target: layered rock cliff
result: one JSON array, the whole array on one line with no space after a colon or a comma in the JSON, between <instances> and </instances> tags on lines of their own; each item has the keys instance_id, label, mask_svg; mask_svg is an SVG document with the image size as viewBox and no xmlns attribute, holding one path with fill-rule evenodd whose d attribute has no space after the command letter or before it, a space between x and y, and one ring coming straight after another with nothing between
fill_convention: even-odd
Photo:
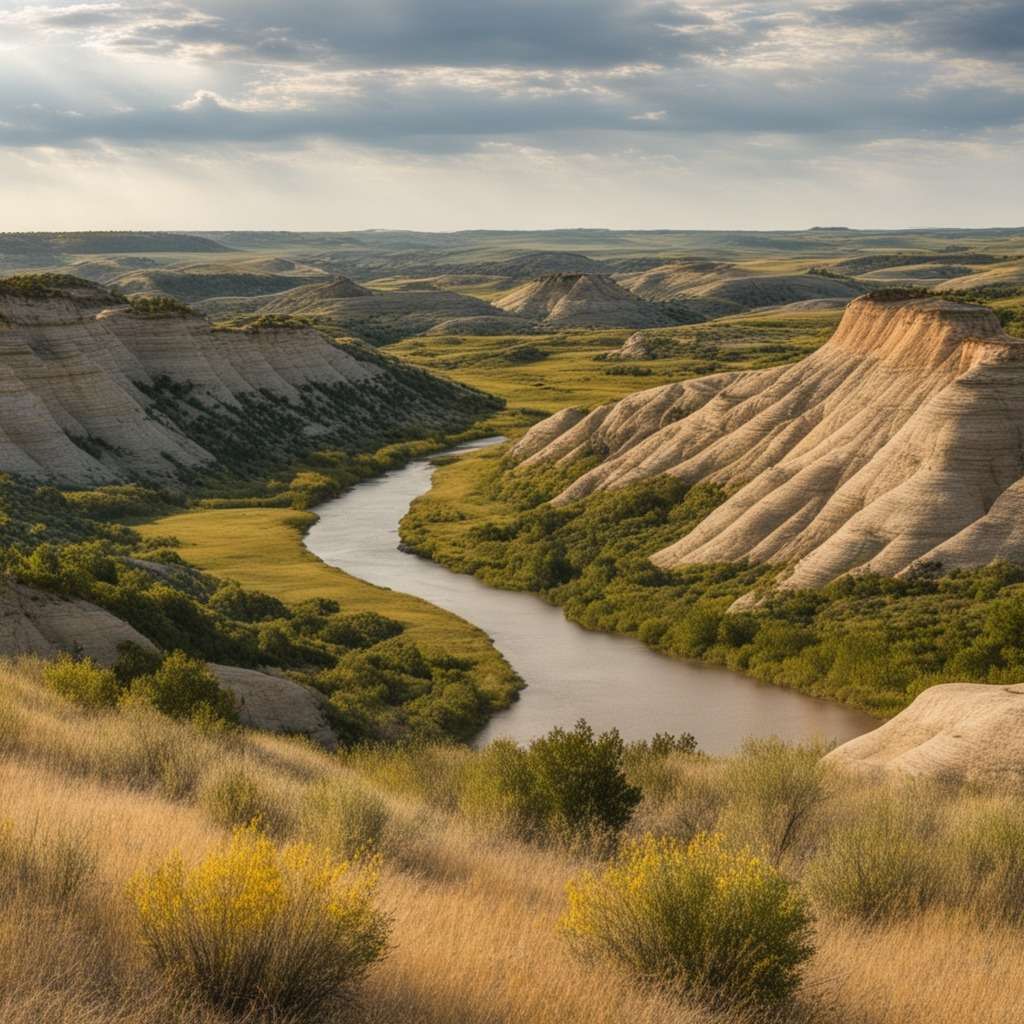
<instances>
[{"instance_id":1,"label":"layered rock cliff","mask_svg":"<svg viewBox=\"0 0 1024 1024\"><path fill-rule=\"evenodd\" d=\"M1024 341L1004 334L994 313L982 307L931 299L887 299L884 295L854 300L830 342L796 365L700 378L642 392L582 416L564 413L533 428L512 451L525 465L599 455L601 463L575 481L555 500L563 502L666 473L690 482L713 481L729 487L732 496L693 531L653 557L660 566L743 560L790 565L784 587L816 587L855 569L898 575L919 563L939 563L944 567L980 565L998 559L1024 561Z\"/></svg>"},{"instance_id":2,"label":"layered rock cliff","mask_svg":"<svg viewBox=\"0 0 1024 1024\"><path fill-rule=\"evenodd\" d=\"M66 278L44 281L0 280L0 470L70 486L89 486L136 478L166 482L198 468L259 455L284 458L319 445L341 444L357 448L398 438L402 433L465 425L489 402L480 394L387 360L356 346L339 345L301 324L273 322L256 329L214 331L205 319L172 310L159 315L140 312L97 284Z\"/></svg>"}]
</instances>

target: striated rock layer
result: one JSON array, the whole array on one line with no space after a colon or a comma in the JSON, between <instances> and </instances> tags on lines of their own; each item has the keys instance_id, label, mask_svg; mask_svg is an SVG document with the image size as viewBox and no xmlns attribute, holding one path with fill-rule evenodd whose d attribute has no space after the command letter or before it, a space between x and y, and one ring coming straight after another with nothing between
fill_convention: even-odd
<instances>
[{"instance_id":1,"label":"striated rock layer","mask_svg":"<svg viewBox=\"0 0 1024 1024\"><path fill-rule=\"evenodd\" d=\"M556 501L563 502L666 473L690 482L713 481L733 489L731 497L689 534L653 556L660 566L740 560L792 564L784 587L816 587L856 569L897 575L919 562L939 562L944 568L985 564L995 559L1024 560L1024 341L1006 336L991 310L934 299L893 300L868 296L852 302L835 334L821 349L795 365L699 378L642 392L582 416L573 412L539 423L512 451L525 464L600 455L604 461L571 484Z\"/></svg>"},{"instance_id":2,"label":"striated rock layer","mask_svg":"<svg viewBox=\"0 0 1024 1024\"><path fill-rule=\"evenodd\" d=\"M89 486L136 478L170 481L191 469L214 464L233 448L288 454L317 438L338 443L394 434L397 428L441 426L460 403L471 408L481 395L387 362L354 347L334 344L314 330L298 325L272 326L257 330L214 331L201 317L183 315L143 316L97 285L72 279L59 287L28 289L0 280L0 470L70 486Z\"/></svg>"}]
</instances>

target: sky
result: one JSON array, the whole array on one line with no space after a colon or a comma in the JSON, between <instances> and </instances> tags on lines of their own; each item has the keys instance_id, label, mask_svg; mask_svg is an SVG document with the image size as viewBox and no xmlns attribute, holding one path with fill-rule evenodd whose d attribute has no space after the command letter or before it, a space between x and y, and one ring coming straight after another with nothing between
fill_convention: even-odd
<instances>
[{"instance_id":1,"label":"sky","mask_svg":"<svg viewBox=\"0 0 1024 1024\"><path fill-rule=\"evenodd\" d=\"M0 230L121 229L529 229L571 227L733 229L1022 225L1024 219L1024 0L211 0L102 0L95 2L0 0Z\"/></svg>"}]
</instances>

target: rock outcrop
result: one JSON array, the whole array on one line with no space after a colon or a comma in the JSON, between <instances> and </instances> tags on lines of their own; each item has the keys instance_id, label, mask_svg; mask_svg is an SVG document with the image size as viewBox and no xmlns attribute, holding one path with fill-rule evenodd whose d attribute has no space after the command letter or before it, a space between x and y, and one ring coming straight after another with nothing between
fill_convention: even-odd
<instances>
[{"instance_id":1,"label":"rock outcrop","mask_svg":"<svg viewBox=\"0 0 1024 1024\"><path fill-rule=\"evenodd\" d=\"M273 323L261 329L214 331L205 319L176 312L156 316L142 315L101 287L78 279L61 279L51 287L0 280L0 470L76 488L140 478L169 483L188 471L229 459L232 451L284 455L320 441L357 447L380 436L389 441L402 428L422 430L471 420L470 408L481 400L479 394L384 360L356 346L338 345L304 325Z\"/></svg>"},{"instance_id":2,"label":"rock outcrop","mask_svg":"<svg viewBox=\"0 0 1024 1024\"><path fill-rule=\"evenodd\" d=\"M877 775L888 774L915 776L1024 792L1024 685L1003 686L979 684L944 684L926 689L910 706L877 729L842 745L826 755L825 762L847 770Z\"/></svg>"},{"instance_id":3,"label":"rock outcrop","mask_svg":"<svg viewBox=\"0 0 1024 1024\"><path fill-rule=\"evenodd\" d=\"M597 409L581 419L566 413L535 426L512 451L525 465L599 455L603 462L581 476L555 500L563 502L666 473L690 482L713 481L730 488L732 495L688 535L653 556L660 566L740 560L791 565L784 587L816 587L855 569L896 575L921 562L949 568L1024 558L1024 341L1006 335L990 309L940 300L891 298L884 295L854 300L830 342L799 363L766 370L719 374L652 389Z\"/></svg>"},{"instance_id":4,"label":"rock outcrop","mask_svg":"<svg viewBox=\"0 0 1024 1024\"><path fill-rule=\"evenodd\" d=\"M62 653L91 658L99 664L112 665L117 659L120 645L130 642L152 652L156 647L132 626L100 607L79 599L66 599L16 583L0 580L0 651L6 658L27 655L51 659ZM289 679L270 673L237 667L208 663L222 686L233 694L240 721L249 727L275 732L304 735L329 748L337 747L337 739L327 720L324 695Z\"/></svg>"},{"instance_id":5,"label":"rock outcrop","mask_svg":"<svg viewBox=\"0 0 1024 1024\"><path fill-rule=\"evenodd\" d=\"M502 310L550 329L598 327L647 327L670 326L677 322L656 305L632 294L605 274L556 273L524 284L505 295L494 304Z\"/></svg>"},{"instance_id":6,"label":"rock outcrop","mask_svg":"<svg viewBox=\"0 0 1024 1024\"><path fill-rule=\"evenodd\" d=\"M659 353L643 332L634 332L623 344L620 348L611 352L607 356L608 360L615 361L649 360L658 358Z\"/></svg>"}]
</instances>

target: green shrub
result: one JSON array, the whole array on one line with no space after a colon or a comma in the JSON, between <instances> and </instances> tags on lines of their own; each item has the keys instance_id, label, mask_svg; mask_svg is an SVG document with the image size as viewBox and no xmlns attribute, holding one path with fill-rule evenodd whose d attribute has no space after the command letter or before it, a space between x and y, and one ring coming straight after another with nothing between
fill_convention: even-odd
<instances>
[{"instance_id":1,"label":"green shrub","mask_svg":"<svg viewBox=\"0 0 1024 1024\"><path fill-rule=\"evenodd\" d=\"M103 668L88 658L77 660L64 653L57 660L46 665L43 670L44 681L61 696L85 707L98 708L115 706L122 692L122 687L113 671Z\"/></svg>"},{"instance_id":2,"label":"green shrub","mask_svg":"<svg viewBox=\"0 0 1024 1024\"><path fill-rule=\"evenodd\" d=\"M675 840L646 837L625 847L614 863L599 875L586 873L569 886L567 912L561 924L576 950L589 957L607 957L623 965L638 977L717 1002L758 1003L779 1001L791 995L799 983L801 965L811 956L811 918L802 897L773 867L748 853L728 850L720 836L700 835L685 846Z\"/></svg>"},{"instance_id":3,"label":"green shrub","mask_svg":"<svg viewBox=\"0 0 1024 1024\"><path fill-rule=\"evenodd\" d=\"M318 1017L328 1010L345 1011L368 968L383 955L387 945L388 921L374 906L377 880L375 871L335 861L324 851L308 845L290 845L281 850L252 828L237 831L230 842L190 869L175 856L151 873L139 875L131 886L144 946L156 964L189 1000L198 996L217 1008L237 1014L251 1013L274 1019L306 1019Z\"/></svg>"},{"instance_id":4,"label":"green shrub","mask_svg":"<svg viewBox=\"0 0 1024 1024\"><path fill-rule=\"evenodd\" d=\"M920 911L936 901L942 892L945 872L933 796L917 786L883 788L867 793L846 807L842 820L836 823L825 844L810 863L803 879L816 904L824 911L841 918L850 918L872 923L905 916Z\"/></svg>"},{"instance_id":5,"label":"green shrub","mask_svg":"<svg viewBox=\"0 0 1024 1024\"><path fill-rule=\"evenodd\" d=\"M827 796L826 771L820 760L827 750L819 744L789 745L777 738L747 740L738 755L728 761L723 780L728 803L719 822L719 828L733 840L749 846L777 865L786 854L803 845L808 838L814 815Z\"/></svg>"},{"instance_id":6,"label":"green shrub","mask_svg":"<svg viewBox=\"0 0 1024 1024\"><path fill-rule=\"evenodd\" d=\"M991 806L983 806L964 820L956 820L953 827L959 840L956 845L962 867L958 883L960 899L977 914L983 923L1001 919L1017 925L1024 923L1024 810L1016 800Z\"/></svg>"},{"instance_id":7,"label":"green shrub","mask_svg":"<svg viewBox=\"0 0 1024 1024\"><path fill-rule=\"evenodd\" d=\"M403 632L404 626L400 622L373 612L333 615L324 626L321 635L327 642L350 648L366 648L397 636Z\"/></svg>"},{"instance_id":8,"label":"green shrub","mask_svg":"<svg viewBox=\"0 0 1024 1024\"><path fill-rule=\"evenodd\" d=\"M508 741L495 741L470 764L461 805L469 815L502 824L531 837L571 837L618 833L626 826L641 798L640 790L629 784L623 768L624 744L615 729L596 738L591 728L581 719L571 731L555 728L523 749Z\"/></svg>"},{"instance_id":9,"label":"green shrub","mask_svg":"<svg viewBox=\"0 0 1024 1024\"><path fill-rule=\"evenodd\" d=\"M233 722L237 719L233 697L221 688L216 678L204 663L176 650L167 656L155 672L137 678L131 683L130 693L133 698L149 704L163 713L179 719L196 715L211 716Z\"/></svg>"}]
</instances>

